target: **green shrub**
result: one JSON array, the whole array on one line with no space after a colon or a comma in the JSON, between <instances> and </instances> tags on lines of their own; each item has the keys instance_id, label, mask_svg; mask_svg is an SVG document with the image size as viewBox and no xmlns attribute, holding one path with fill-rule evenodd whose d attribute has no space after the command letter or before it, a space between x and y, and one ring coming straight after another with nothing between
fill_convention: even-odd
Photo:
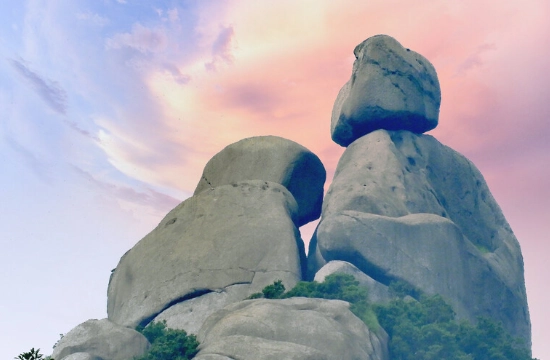
<instances>
[{"instance_id":1,"label":"green shrub","mask_svg":"<svg viewBox=\"0 0 550 360\"><path fill-rule=\"evenodd\" d=\"M480 318L475 326L465 321L457 322L452 307L439 295L427 296L405 282L397 281L390 283L390 293L397 297L386 304L370 304L367 300L367 289L359 285L353 276L344 274L333 274L326 277L324 283L310 282L300 282L290 291L283 293L285 287L278 281L264 289L263 294L258 293L260 298L267 293L274 298L304 297L345 300L351 303L350 310L372 330L376 332L381 326L390 336L389 346L390 360L433 360L437 359L456 360L533 360L522 342L511 337L500 324L486 318ZM418 302L413 299L404 300L407 295L419 298Z\"/></svg>"},{"instance_id":2,"label":"green shrub","mask_svg":"<svg viewBox=\"0 0 550 360\"><path fill-rule=\"evenodd\" d=\"M189 335L183 330L170 329L166 327L166 321L161 322L155 322L144 328L139 326L136 330L142 333L147 338L151 345L147 353L135 360L185 360L192 359L198 351L199 343L194 335Z\"/></svg>"},{"instance_id":3,"label":"green shrub","mask_svg":"<svg viewBox=\"0 0 550 360\"><path fill-rule=\"evenodd\" d=\"M13 359L22 360L54 360L49 356L45 358L42 356L44 355L39 353L40 349L36 349L36 351L33 347L29 352L24 352L20 354L16 357Z\"/></svg>"}]
</instances>

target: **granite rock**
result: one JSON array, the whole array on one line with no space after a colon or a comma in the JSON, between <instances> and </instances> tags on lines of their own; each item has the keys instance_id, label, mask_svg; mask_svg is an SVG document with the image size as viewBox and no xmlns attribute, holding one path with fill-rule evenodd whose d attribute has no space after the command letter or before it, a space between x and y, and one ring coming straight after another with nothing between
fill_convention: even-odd
<instances>
[{"instance_id":1,"label":"granite rock","mask_svg":"<svg viewBox=\"0 0 550 360\"><path fill-rule=\"evenodd\" d=\"M357 46L354 51L356 59L354 63L351 78L339 92L333 108L331 124L331 134L334 141L343 146L347 146L360 137L377 129L398 130L407 130L417 133L422 133L437 127L441 97L440 88L436 72L431 63L421 55L404 47L392 37L385 35L378 35L369 38Z\"/></svg>"},{"instance_id":2,"label":"granite rock","mask_svg":"<svg viewBox=\"0 0 550 360\"><path fill-rule=\"evenodd\" d=\"M59 342L53 351L52 358L63 360L90 360L94 359L113 360L125 360L132 359L145 353L149 347L149 343L143 335L136 331L113 323L106 319L99 320L91 319L77 326L66 334Z\"/></svg>"},{"instance_id":3,"label":"granite rock","mask_svg":"<svg viewBox=\"0 0 550 360\"><path fill-rule=\"evenodd\" d=\"M225 356L231 359L251 360L262 359L291 359L332 360L365 359L377 360L388 359L387 344L387 335L381 328L376 331L368 329L365 324L349 311L349 303L337 300L298 298L290 298L282 300L270 300L266 299L248 300L230 305L210 316L199 332L200 350L196 358L197 360L218 359L210 356Z\"/></svg>"},{"instance_id":4,"label":"granite rock","mask_svg":"<svg viewBox=\"0 0 550 360\"><path fill-rule=\"evenodd\" d=\"M212 158L206 165L200 180L195 190L195 195L207 189L246 180L262 180L278 183L286 187L294 197L298 205L297 224L299 226L318 218L320 214L323 195L323 188L326 177L325 169L318 157L306 148L292 141L277 136L259 136L241 140L226 147Z\"/></svg>"},{"instance_id":5,"label":"granite rock","mask_svg":"<svg viewBox=\"0 0 550 360\"><path fill-rule=\"evenodd\" d=\"M174 305L209 293L222 291L232 285L248 284L248 291L240 291L241 299L260 290L277 280L282 280L286 288L292 288L302 277L302 263L305 267L305 255L304 246L295 224L297 205L291 193L282 185L265 181L251 180L205 190L181 203L164 218L157 227L122 257L110 280L108 290L108 316L111 321L124 326L133 327L147 324L159 314Z\"/></svg>"}]
</instances>

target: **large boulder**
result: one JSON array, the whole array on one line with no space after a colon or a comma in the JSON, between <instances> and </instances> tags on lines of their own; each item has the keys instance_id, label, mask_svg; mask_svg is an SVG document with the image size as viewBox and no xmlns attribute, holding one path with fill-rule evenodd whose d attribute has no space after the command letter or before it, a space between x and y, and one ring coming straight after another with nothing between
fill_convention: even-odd
<instances>
[{"instance_id":1,"label":"large boulder","mask_svg":"<svg viewBox=\"0 0 550 360\"><path fill-rule=\"evenodd\" d=\"M249 289L249 284L236 284L217 291L210 292L200 296L175 304L161 313L152 320L158 322L166 321L166 326L169 328L184 330L188 333L193 334L197 334L200 328L208 316L217 310L221 309L227 305L242 300L243 294L247 294Z\"/></svg>"},{"instance_id":2,"label":"large boulder","mask_svg":"<svg viewBox=\"0 0 550 360\"><path fill-rule=\"evenodd\" d=\"M106 319L99 320L91 319L79 325L67 333L59 342L55 347L52 356L53 359L64 360L73 359L71 360L83 359L126 360L143 355L147 350L150 344L144 336L136 331L113 323Z\"/></svg>"},{"instance_id":3,"label":"large boulder","mask_svg":"<svg viewBox=\"0 0 550 360\"><path fill-rule=\"evenodd\" d=\"M362 359L379 360L388 359L387 344L387 335L383 329L370 329L349 310L349 303L337 300L298 298L290 298L282 300L270 300L266 299L248 300L230 305L210 316L199 332L200 350L195 359L199 360L230 359L254 360L258 359L335 360Z\"/></svg>"},{"instance_id":4,"label":"large boulder","mask_svg":"<svg viewBox=\"0 0 550 360\"><path fill-rule=\"evenodd\" d=\"M502 322L513 335L520 336L530 343L530 323L526 298L522 255L517 241L481 174L472 163L460 154L441 144L431 136L414 134L410 132L378 130L355 141L346 150L340 160L331 186L325 198L322 218L316 233L318 253L326 260L348 260L374 279L387 285L392 280L403 280L430 294L439 293L445 296L462 318L474 319L478 316L489 316Z\"/></svg>"},{"instance_id":5,"label":"large boulder","mask_svg":"<svg viewBox=\"0 0 550 360\"><path fill-rule=\"evenodd\" d=\"M123 256L111 277L108 289L108 317L115 323L131 327L145 325L159 314L175 304L214 292L222 292L228 287L239 284L248 285L239 289L240 295L234 298L243 299L279 279L290 289L302 278L302 263L305 267L305 255L304 246L295 222L297 214L297 205L291 193L282 185L265 181L251 180L206 190L188 199L169 212L157 227Z\"/></svg>"},{"instance_id":6,"label":"large boulder","mask_svg":"<svg viewBox=\"0 0 550 360\"><path fill-rule=\"evenodd\" d=\"M404 47L392 37L385 35L378 35L369 38L357 46L354 51L356 59L354 63L351 78L339 92L333 108L331 124L332 140L343 146L347 146L358 138L377 129L404 130L421 133L437 127L441 98L440 87L435 69L429 61L421 55Z\"/></svg>"},{"instance_id":7,"label":"large boulder","mask_svg":"<svg viewBox=\"0 0 550 360\"><path fill-rule=\"evenodd\" d=\"M375 280L361 271L354 265L346 261L336 260L327 263L316 273L313 280L319 283L324 282L327 276L337 273L351 275L358 281L360 286L366 287L368 290L368 300L372 303L384 303L389 301L393 298L387 286Z\"/></svg>"},{"instance_id":8,"label":"large boulder","mask_svg":"<svg viewBox=\"0 0 550 360\"><path fill-rule=\"evenodd\" d=\"M297 223L298 227L317 218L320 216L323 194L323 188L326 177L325 169L318 157L306 148L292 141L277 136L259 136L241 140L226 147L212 158L206 165L200 180L195 190L195 195L207 189L246 180L262 180L278 183L286 187L294 197L298 205Z\"/></svg>"}]
</instances>

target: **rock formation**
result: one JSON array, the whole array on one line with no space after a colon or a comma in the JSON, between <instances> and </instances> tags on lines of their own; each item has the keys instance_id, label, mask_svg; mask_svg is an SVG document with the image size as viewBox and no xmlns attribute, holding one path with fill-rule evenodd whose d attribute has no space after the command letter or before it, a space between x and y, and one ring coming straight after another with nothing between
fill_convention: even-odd
<instances>
[{"instance_id":1,"label":"rock formation","mask_svg":"<svg viewBox=\"0 0 550 360\"><path fill-rule=\"evenodd\" d=\"M155 229L123 255L108 285L108 319L87 321L69 332L59 343L53 355L56 360L122 360L141 355L150 346L146 339L131 328L165 320L168 327L198 334L200 345L197 360L264 359L356 359L389 360L387 335L383 328L370 329L349 310L351 304L338 300L297 298L283 299L246 299L279 279L288 290L304 278L321 282L335 272L350 274L368 289L369 302L386 302L393 298L392 282L404 283L413 296L439 294L450 303L460 318L475 321L477 316L488 316L503 323L509 332L530 342L530 323L526 299L521 251L517 241L479 171L468 159L423 133L437 126L441 91L434 68L426 59L387 36L375 36L356 46L352 76L339 93L332 115L331 132L334 142L347 147L338 164L330 189L323 202L324 168L318 157L297 143L274 136L254 137L229 145L207 163L193 196L171 210ZM310 244L308 260L297 228L322 216Z\"/></svg>"},{"instance_id":2,"label":"rock formation","mask_svg":"<svg viewBox=\"0 0 550 360\"><path fill-rule=\"evenodd\" d=\"M146 325L155 317L172 306L185 300L197 298L209 293L229 291L228 287L243 284L248 286L238 288L239 301L279 279L290 289L302 278L301 259L305 257L302 241L294 222L297 212L297 204L293 197L282 185L261 180L249 180L206 190L186 200L169 213L156 228L123 256L112 276L108 291L108 316L111 321L126 326Z\"/></svg>"},{"instance_id":3,"label":"rock formation","mask_svg":"<svg viewBox=\"0 0 550 360\"><path fill-rule=\"evenodd\" d=\"M199 332L200 350L196 358L197 360L216 359L239 359L246 360L267 359L291 359L302 360L306 359L317 360L387 359L387 334L381 329L377 332L368 329L364 323L349 311L349 303L337 300L298 298L279 300L249 300L230 305L209 317Z\"/></svg>"},{"instance_id":4,"label":"rock formation","mask_svg":"<svg viewBox=\"0 0 550 360\"><path fill-rule=\"evenodd\" d=\"M354 51L356 59L354 63L351 78L339 92L332 113L331 128L332 140L343 146L347 146L356 139L376 129L399 130L407 130L417 133L422 133L436 127L438 123L439 109L441 98L439 83L435 70L431 63L421 55L402 46L394 39L385 35L378 35L369 38L357 46Z\"/></svg>"},{"instance_id":5,"label":"rock formation","mask_svg":"<svg viewBox=\"0 0 550 360\"><path fill-rule=\"evenodd\" d=\"M106 319L98 320L91 319L77 326L64 336L55 347L52 357L57 360L95 360L99 359L110 360L128 360L141 355L149 348L149 343L143 335L136 331L113 323Z\"/></svg>"},{"instance_id":6,"label":"rock formation","mask_svg":"<svg viewBox=\"0 0 550 360\"><path fill-rule=\"evenodd\" d=\"M195 195L207 189L240 181L256 179L278 183L286 187L294 197L298 205L297 227L316 219L320 216L323 194L323 188L326 176L325 169L318 157L303 146L289 140L274 136L260 136L245 139L230 145L214 156L206 165L200 180L195 190Z\"/></svg>"},{"instance_id":7,"label":"rock formation","mask_svg":"<svg viewBox=\"0 0 550 360\"><path fill-rule=\"evenodd\" d=\"M353 70L352 79L341 91L334 106L332 127L334 141L344 145L349 145L339 161L332 183L324 200L321 220L310 245L309 277L329 260L342 260L350 262L381 284L388 285L393 281L403 281L428 294L440 294L453 306L459 317L474 321L479 316L487 316L501 322L509 332L530 342L530 323L526 298L521 250L517 241L481 174L469 160L428 135L415 134L436 127L439 102L439 89L435 73L427 61L412 51L405 50L394 40L386 36L377 36L368 39L356 48L357 60ZM387 98L408 99L404 101L388 101L396 107L383 106L384 112L368 110L371 102ZM413 62L427 71L414 73ZM405 87L396 78L418 85ZM415 116L423 112L406 109L425 109L423 116ZM395 69L411 69L410 74Z\"/></svg>"}]
</instances>

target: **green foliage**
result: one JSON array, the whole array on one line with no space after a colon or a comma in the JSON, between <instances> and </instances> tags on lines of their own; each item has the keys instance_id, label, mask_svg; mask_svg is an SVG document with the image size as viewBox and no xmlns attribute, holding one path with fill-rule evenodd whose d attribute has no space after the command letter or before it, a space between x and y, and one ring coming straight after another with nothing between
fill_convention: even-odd
<instances>
[{"instance_id":1,"label":"green foliage","mask_svg":"<svg viewBox=\"0 0 550 360\"><path fill-rule=\"evenodd\" d=\"M155 322L144 328L139 326L136 330L142 333L147 338L151 345L147 353L135 360L185 360L192 359L198 351L198 347L199 343L194 335L189 335L183 330L170 329L166 327L166 321L161 322Z\"/></svg>"},{"instance_id":2,"label":"green foliage","mask_svg":"<svg viewBox=\"0 0 550 360\"><path fill-rule=\"evenodd\" d=\"M405 282L397 281L390 283L390 293L397 297L387 304L370 304L367 300L367 289L359 285L353 276L344 274L333 274L326 277L324 283L310 282L300 282L291 290L283 294L284 286L278 281L264 289L263 293L257 293L258 297L282 298L299 297L319 298L344 300L351 303L350 310L372 330L377 331L382 327L390 337L389 345L390 359L395 360L533 360L521 342L513 339L500 325L489 319L480 318L476 325L455 321L455 314L451 306L447 304L440 295L427 296ZM420 301L403 299L408 295L418 298Z\"/></svg>"},{"instance_id":3,"label":"green foliage","mask_svg":"<svg viewBox=\"0 0 550 360\"><path fill-rule=\"evenodd\" d=\"M455 322L453 309L438 295L429 297L421 296L420 301L406 301L402 299L396 299L385 305L374 305L378 320L390 337L389 349L391 360L426 360L437 359L460 360L531 360L528 350L522 347L520 342L515 340L498 324L491 320L484 318L480 318L475 326L465 322Z\"/></svg>"},{"instance_id":4,"label":"green foliage","mask_svg":"<svg viewBox=\"0 0 550 360\"><path fill-rule=\"evenodd\" d=\"M40 349L36 349L36 351L33 347L29 352L24 352L20 354L16 357L13 359L22 360L45 360L47 359L54 360L49 357L45 358L42 356L44 355L39 353Z\"/></svg>"},{"instance_id":5,"label":"green foliage","mask_svg":"<svg viewBox=\"0 0 550 360\"><path fill-rule=\"evenodd\" d=\"M269 299L276 299L281 298L281 297L285 291L285 286L283 285L281 280L277 280L272 284L265 287L262 291L264 298Z\"/></svg>"}]
</instances>

